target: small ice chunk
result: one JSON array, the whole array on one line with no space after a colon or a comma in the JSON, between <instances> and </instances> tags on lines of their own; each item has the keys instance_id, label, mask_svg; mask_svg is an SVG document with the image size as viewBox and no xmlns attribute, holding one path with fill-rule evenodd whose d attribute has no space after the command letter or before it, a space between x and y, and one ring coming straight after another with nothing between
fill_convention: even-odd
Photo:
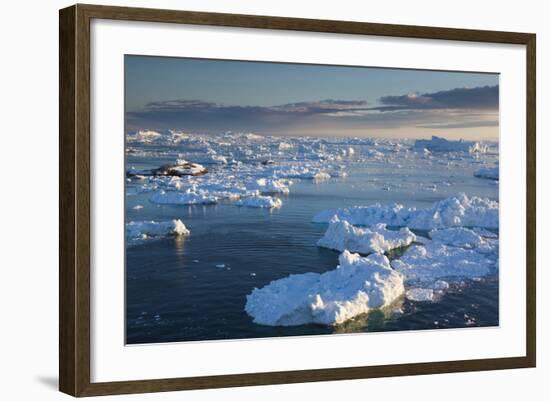
<instances>
[{"instance_id":1,"label":"small ice chunk","mask_svg":"<svg viewBox=\"0 0 550 401\"><path fill-rule=\"evenodd\" d=\"M288 194L289 190L288 186L281 180L269 179L264 178L260 178L251 183L246 185L247 190L252 191L256 190L263 194Z\"/></svg>"},{"instance_id":2,"label":"small ice chunk","mask_svg":"<svg viewBox=\"0 0 550 401\"><path fill-rule=\"evenodd\" d=\"M240 206L260 208L278 208L282 206L282 202L279 198L268 196L254 196L250 197L244 198L237 202L236 205Z\"/></svg>"},{"instance_id":3,"label":"small ice chunk","mask_svg":"<svg viewBox=\"0 0 550 401\"><path fill-rule=\"evenodd\" d=\"M159 222L155 221L133 221L126 224L126 237L131 240L141 239L145 239L149 237L155 237L173 235L178 235L185 236L190 235L190 232L181 220L176 220Z\"/></svg>"},{"instance_id":4,"label":"small ice chunk","mask_svg":"<svg viewBox=\"0 0 550 401\"><path fill-rule=\"evenodd\" d=\"M337 325L371 310L388 306L404 294L403 279L401 274L391 269L389 261L384 255L372 254L367 257L345 251L339 256L339 265L336 269L323 273L308 273L296 275L273 281L261 289L256 288L248 295L245 310L253 318L255 323L273 326L292 326L312 323L328 325Z\"/></svg>"},{"instance_id":5,"label":"small ice chunk","mask_svg":"<svg viewBox=\"0 0 550 401\"><path fill-rule=\"evenodd\" d=\"M127 136L127 140L129 143L134 142L147 143L151 143L156 141L160 139L162 135L159 133L155 131L149 130L140 130L133 134L131 134Z\"/></svg>"},{"instance_id":6,"label":"small ice chunk","mask_svg":"<svg viewBox=\"0 0 550 401\"><path fill-rule=\"evenodd\" d=\"M131 209L138 210L143 209L143 205L136 205Z\"/></svg>"},{"instance_id":7,"label":"small ice chunk","mask_svg":"<svg viewBox=\"0 0 550 401\"><path fill-rule=\"evenodd\" d=\"M433 285L433 289L437 291L444 291L448 290L450 286L448 282L441 280L437 280Z\"/></svg>"},{"instance_id":8,"label":"small ice chunk","mask_svg":"<svg viewBox=\"0 0 550 401\"><path fill-rule=\"evenodd\" d=\"M434 293L433 289L421 288L411 288L406 291L405 295L407 299L416 302L432 302L434 299Z\"/></svg>"},{"instance_id":9,"label":"small ice chunk","mask_svg":"<svg viewBox=\"0 0 550 401\"><path fill-rule=\"evenodd\" d=\"M473 174L475 177L493 180L499 180L499 170L498 166L496 167L489 167L481 168L475 171Z\"/></svg>"},{"instance_id":10,"label":"small ice chunk","mask_svg":"<svg viewBox=\"0 0 550 401\"><path fill-rule=\"evenodd\" d=\"M365 254L374 252L383 253L396 248L408 245L416 239L415 234L405 227L397 231L393 231L387 230L385 224L377 224L367 228L355 227L346 221L342 221L335 217L329 224L329 226L323 237L317 243L318 246L337 250L341 252L347 249L352 252L357 252Z\"/></svg>"},{"instance_id":11,"label":"small ice chunk","mask_svg":"<svg viewBox=\"0 0 550 401\"><path fill-rule=\"evenodd\" d=\"M321 171L313 175L313 180L318 181L324 181L330 179L331 177L328 173Z\"/></svg>"},{"instance_id":12,"label":"small ice chunk","mask_svg":"<svg viewBox=\"0 0 550 401\"><path fill-rule=\"evenodd\" d=\"M293 147L293 145L289 143L284 142L280 142L278 146L278 149L281 150L285 150L292 149Z\"/></svg>"},{"instance_id":13,"label":"small ice chunk","mask_svg":"<svg viewBox=\"0 0 550 401\"><path fill-rule=\"evenodd\" d=\"M162 190L152 195L150 199L151 202L157 204L185 205L202 204L213 204L218 202L218 198L210 195L205 195L191 191L182 192L174 191L166 191Z\"/></svg>"}]
</instances>

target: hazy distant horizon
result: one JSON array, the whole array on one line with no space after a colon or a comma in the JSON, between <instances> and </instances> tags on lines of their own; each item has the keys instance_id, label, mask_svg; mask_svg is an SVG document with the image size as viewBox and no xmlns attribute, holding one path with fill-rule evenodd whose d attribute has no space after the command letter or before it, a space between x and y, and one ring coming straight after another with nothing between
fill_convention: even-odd
<instances>
[{"instance_id":1,"label":"hazy distant horizon","mask_svg":"<svg viewBox=\"0 0 550 401\"><path fill-rule=\"evenodd\" d=\"M499 141L499 74L336 66L139 56L125 56L125 90L126 134L141 129L162 130L173 129L203 134L218 134L226 131L255 133L259 135L288 136L397 138L428 138L434 135L451 139L482 140Z\"/></svg>"}]
</instances>

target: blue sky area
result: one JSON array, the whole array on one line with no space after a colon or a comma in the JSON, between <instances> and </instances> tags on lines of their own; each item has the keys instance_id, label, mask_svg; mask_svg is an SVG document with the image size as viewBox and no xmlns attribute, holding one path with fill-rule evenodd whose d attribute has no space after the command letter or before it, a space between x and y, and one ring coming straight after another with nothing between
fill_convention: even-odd
<instances>
[{"instance_id":1,"label":"blue sky area","mask_svg":"<svg viewBox=\"0 0 550 401\"><path fill-rule=\"evenodd\" d=\"M177 129L203 133L217 133L230 130L275 135L349 136L370 137L426 137L438 135L450 138L481 139L498 139L498 119L499 75L495 74L313 65L139 56L125 56L126 129L131 132L140 129Z\"/></svg>"}]
</instances>

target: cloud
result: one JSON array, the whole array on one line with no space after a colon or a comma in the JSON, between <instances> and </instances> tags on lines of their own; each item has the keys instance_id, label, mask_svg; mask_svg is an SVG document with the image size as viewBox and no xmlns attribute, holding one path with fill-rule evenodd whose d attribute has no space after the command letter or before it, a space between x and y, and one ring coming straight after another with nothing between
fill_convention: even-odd
<instances>
[{"instance_id":1,"label":"cloud","mask_svg":"<svg viewBox=\"0 0 550 401\"><path fill-rule=\"evenodd\" d=\"M438 129L489 127L498 126L498 86L485 86L474 88L459 88L431 93L395 96L385 96L379 99L379 104L373 106L365 100L340 100L330 99L290 103L272 106L250 106L228 105L198 100L180 99L150 102L139 110L131 110L126 113L126 128L127 132L139 129L181 129L199 132L212 133L229 130L240 131L251 131L269 134L287 134L295 132L310 132L331 131L339 134L351 130L387 130L403 128Z\"/></svg>"},{"instance_id":2,"label":"cloud","mask_svg":"<svg viewBox=\"0 0 550 401\"><path fill-rule=\"evenodd\" d=\"M138 115L160 113L176 113L181 114L198 113L221 114L245 114L261 116L264 115L304 115L327 114L334 113L345 110L365 110L368 103L364 100L335 100L331 99L316 101L292 103L275 106L228 106L221 104L196 100L179 99L175 100L160 101L147 103L144 109L140 111L129 112L132 115Z\"/></svg>"},{"instance_id":3,"label":"cloud","mask_svg":"<svg viewBox=\"0 0 550 401\"><path fill-rule=\"evenodd\" d=\"M379 99L382 106L371 108L371 110L385 111L408 110L452 109L481 110L497 110L499 105L499 85L495 86L488 86L469 88L459 88L431 93L419 94L409 94L397 96L384 96Z\"/></svg>"},{"instance_id":4,"label":"cloud","mask_svg":"<svg viewBox=\"0 0 550 401\"><path fill-rule=\"evenodd\" d=\"M150 102L143 109L126 112L128 129L138 128L143 126L159 128L167 128L182 127L207 131L231 129L256 130L270 129L275 126L284 129L294 125L311 124L314 119L336 117L338 113L345 112L351 113L367 109L368 103L364 100L338 100L330 99L315 101L291 103L274 106L238 106L226 105L198 100L177 99L173 100Z\"/></svg>"}]
</instances>

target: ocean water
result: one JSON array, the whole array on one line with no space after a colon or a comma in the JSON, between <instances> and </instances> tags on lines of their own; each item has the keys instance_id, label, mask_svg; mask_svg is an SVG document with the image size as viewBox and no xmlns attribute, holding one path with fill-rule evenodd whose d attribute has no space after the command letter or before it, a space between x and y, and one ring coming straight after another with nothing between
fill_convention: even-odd
<instances>
[{"instance_id":1,"label":"ocean water","mask_svg":"<svg viewBox=\"0 0 550 401\"><path fill-rule=\"evenodd\" d=\"M427 207L438 201L462 192L498 200L498 183L474 177L473 172L483 163L498 160L498 154L481 159L471 158L443 163L437 159L427 161L406 157L401 160L378 158L374 160L358 157L345 163L348 175L321 182L294 178L289 195L276 195L284 201L281 208L268 210L235 206L234 202L223 200L214 205L157 205L149 202L152 191L134 191L141 184L132 180L127 181L126 222L135 221L181 219L191 231L191 236L158 238L127 245L126 253L126 344L233 339L342 333L453 328L499 325L498 277L496 273L482 280L456 282L439 302L424 303L401 300L396 307L400 313L375 311L337 326L307 325L288 327L274 327L255 324L244 310L247 293L288 275L333 270L338 264L338 252L315 246L326 230L326 225L311 223L313 215L323 210L358 205L401 203L407 206ZM174 153L189 151L181 146L158 146L142 144L132 146L139 151L127 154L127 165L140 169L156 167L174 160ZM208 166L211 174L227 166ZM363 153L360 146L356 146L359 156ZM141 209L132 209L137 205L143 205Z\"/></svg>"}]
</instances>

